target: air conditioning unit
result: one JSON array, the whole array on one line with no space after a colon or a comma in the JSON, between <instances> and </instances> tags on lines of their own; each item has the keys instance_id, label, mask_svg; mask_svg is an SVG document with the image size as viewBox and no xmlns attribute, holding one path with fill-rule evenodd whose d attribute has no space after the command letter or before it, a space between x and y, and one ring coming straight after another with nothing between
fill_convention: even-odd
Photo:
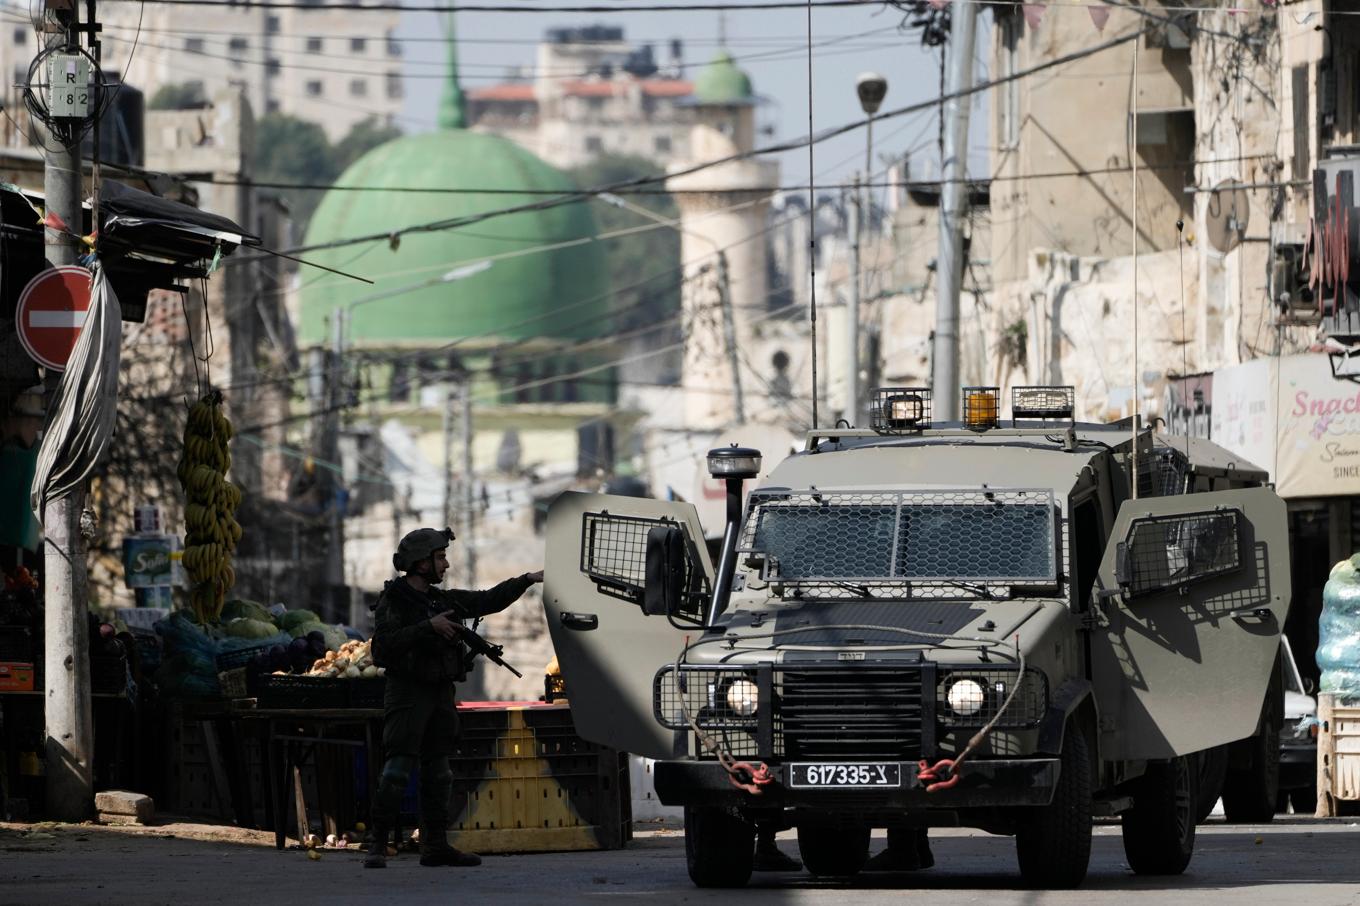
<instances>
[{"instance_id":1,"label":"air conditioning unit","mask_svg":"<svg viewBox=\"0 0 1360 906\"><path fill-rule=\"evenodd\" d=\"M1293 323L1318 323L1321 316L1313 290L1309 285L1308 262L1306 256L1307 226L1301 224L1275 223L1271 226L1271 254L1269 262L1268 281L1269 296L1276 307L1279 319Z\"/></svg>"}]
</instances>

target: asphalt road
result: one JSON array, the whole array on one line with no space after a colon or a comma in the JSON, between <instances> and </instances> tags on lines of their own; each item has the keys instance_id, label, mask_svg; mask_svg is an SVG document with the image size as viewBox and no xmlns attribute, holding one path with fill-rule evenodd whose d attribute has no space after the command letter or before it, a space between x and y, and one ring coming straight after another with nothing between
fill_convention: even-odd
<instances>
[{"instance_id":1,"label":"asphalt road","mask_svg":"<svg viewBox=\"0 0 1360 906\"><path fill-rule=\"evenodd\" d=\"M364 870L355 852L327 853L317 862L296 851L281 852L259 844L167 837L174 827L133 835L109 828L69 827L27 833L13 825L0 828L0 904L83 906L87 904L230 904L234 906L462 903L634 903L869 904L917 901L942 906L953 904L1179 904L1214 903L1327 906L1360 903L1360 827L1355 822L1281 818L1277 824L1255 827L1211 823L1201 827L1195 858L1185 876L1165 878L1137 877L1127 870L1117 825L1099 827L1086 886L1076 891L1035 891L1020 889L1011 840L963 830L933 831L937 868L914 874L862 875L848 885L819 881L805 874L761 874L743 891L704 891L692 887L686 875L682 834L671 831L641 833L627 851L489 857L476 869L425 869L411 856L395 857L384 871ZM791 854L797 847L786 834L780 845Z\"/></svg>"}]
</instances>

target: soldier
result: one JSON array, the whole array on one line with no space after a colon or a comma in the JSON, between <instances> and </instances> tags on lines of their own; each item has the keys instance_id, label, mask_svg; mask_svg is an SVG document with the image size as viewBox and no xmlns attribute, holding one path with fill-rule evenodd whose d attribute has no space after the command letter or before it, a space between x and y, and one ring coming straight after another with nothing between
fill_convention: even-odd
<instances>
[{"instance_id":1,"label":"soldier","mask_svg":"<svg viewBox=\"0 0 1360 906\"><path fill-rule=\"evenodd\" d=\"M364 865L368 868L386 867L386 842L397 820L400 803L414 766L420 764L420 864L424 866L475 866L481 861L477 855L459 851L447 843L448 811L453 776L447 760L454 750L458 730L454 683L466 679L470 659L454 622L504 611L532 585L543 581L543 571L523 574L483 591L436 589L448 568L446 550L455 536L451 529L422 528L405 535L392 559L395 568L406 575L387 582L375 606L375 627L372 646L375 663L386 668L383 744L387 757L373 801L373 836Z\"/></svg>"}]
</instances>

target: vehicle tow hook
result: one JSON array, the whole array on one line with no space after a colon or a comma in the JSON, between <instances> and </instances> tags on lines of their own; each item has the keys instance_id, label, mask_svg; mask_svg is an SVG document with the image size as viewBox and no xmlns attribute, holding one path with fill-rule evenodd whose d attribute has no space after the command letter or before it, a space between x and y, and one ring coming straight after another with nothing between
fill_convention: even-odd
<instances>
[{"instance_id":1,"label":"vehicle tow hook","mask_svg":"<svg viewBox=\"0 0 1360 906\"><path fill-rule=\"evenodd\" d=\"M774 776L767 766L763 762L757 766L745 761L737 761L725 766L728 772L730 783L735 787L753 795L761 795L764 791L764 787L774 781Z\"/></svg>"},{"instance_id":2,"label":"vehicle tow hook","mask_svg":"<svg viewBox=\"0 0 1360 906\"><path fill-rule=\"evenodd\" d=\"M932 766L925 760L919 761L917 779L924 785L928 793L951 788L957 784L961 776L961 771L955 771L955 761L951 759L942 759Z\"/></svg>"}]
</instances>

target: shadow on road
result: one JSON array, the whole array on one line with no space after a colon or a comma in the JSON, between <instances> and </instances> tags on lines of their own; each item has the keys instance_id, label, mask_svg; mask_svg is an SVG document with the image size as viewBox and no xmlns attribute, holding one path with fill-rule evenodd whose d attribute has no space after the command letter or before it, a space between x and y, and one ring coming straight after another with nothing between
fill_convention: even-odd
<instances>
[{"instance_id":1,"label":"shadow on road","mask_svg":"<svg viewBox=\"0 0 1360 906\"><path fill-rule=\"evenodd\" d=\"M1117 827L1094 838L1090 867L1082 891L1149 891L1252 888L1270 885L1321 884L1360 887L1360 859L1355 859L1359 834L1353 826L1302 819L1282 819L1267 827L1201 826L1197 835L1195 856L1185 874L1177 876L1136 876L1128 866ZM751 887L794 890L840 889L851 890L1018 890L1024 888L1015 860L1013 840L1004 837L948 836L931 839L937 867L923 872L862 874L850 879L820 879L804 874L754 875ZM881 849L881 841L876 839L874 849Z\"/></svg>"}]
</instances>

